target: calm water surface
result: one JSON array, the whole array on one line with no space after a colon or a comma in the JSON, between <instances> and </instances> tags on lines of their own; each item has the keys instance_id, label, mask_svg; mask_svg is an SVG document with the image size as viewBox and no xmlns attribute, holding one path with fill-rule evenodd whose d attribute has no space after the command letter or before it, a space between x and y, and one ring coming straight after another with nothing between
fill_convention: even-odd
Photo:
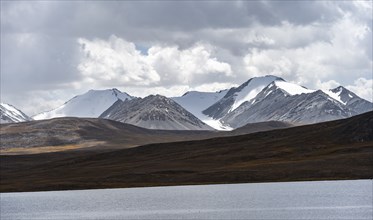
<instances>
[{"instance_id":1,"label":"calm water surface","mask_svg":"<svg viewBox=\"0 0 373 220\"><path fill-rule=\"evenodd\" d=\"M217 219L348 219L373 219L373 200L372 196L373 180L354 180L352 181L326 181L304 182L244 184L233 184L192 186L158 187L118 189L60 191L21 193L0 193L1 209L0 216L2 220L7 219Z\"/></svg>"}]
</instances>

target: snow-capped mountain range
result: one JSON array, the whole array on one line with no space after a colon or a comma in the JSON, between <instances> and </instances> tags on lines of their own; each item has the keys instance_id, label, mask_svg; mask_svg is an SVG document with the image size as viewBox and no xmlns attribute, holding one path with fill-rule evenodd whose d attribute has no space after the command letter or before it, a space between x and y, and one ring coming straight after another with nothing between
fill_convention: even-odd
<instances>
[{"instance_id":1,"label":"snow-capped mountain range","mask_svg":"<svg viewBox=\"0 0 373 220\"><path fill-rule=\"evenodd\" d=\"M232 127L239 127L249 123L268 121L282 121L300 124L306 124L332 120L349 117L356 114L356 113L339 102L331 98L327 94L320 90L312 92L307 90L301 93L290 93L287 87L283 88L284 84L280 84L275 81L270 84L266 87L253 99L244 103L233 111L229 112L220 119L224 125L226 124Z\"/></svg>"},{"instance_id":2,"label":"snow-capped mountain range","mask_svg":"<svg viewBox=\"0 0 373 220\"><path fill-rule=\"evenodd\" d=\"M250 123L269 121L278 121L289 122L295 124L305 124L314 123L345 118L358 114L373 110L373 104L359 97L352 92L341 86L330 90L312 90L299 85L287 82L283 79L272 75L257 77L250 79L241 85L224 91L220 99L213 104L201 111L195 112L191 103L198 103L198 101L188 100L188 105L185 105L186 96L178 97L173 99L188 110L193 108L193 113L203 121L216 129L232 129L240 127ZM203 99L203 96L198 98Z\"/></svg>"},{"instance_id":3,"label":"snow-capped mountain range","mask_svg":"<svg viewBox=\"0 0 373 220\"><path fill-rule=\"evenodd\" d=\"M31 118L21 111L13 106L5 103L0 103L0 123L12 123L23 122L32 120Z\"/></svg>"},{"instance_id":4,"label":"snow-capped mountain range","mask_svg":"<svg viewBox=\"0 0 373 220\"><path fill-rule=\"evenodd\" d=\"M168 98L157 95L152 95L141 99L129 95L116 89L100 90L91 90L84 94L75 97L56 109L36 115L32 118L36 120L67 116L80 117L101 117L128 123L147 128L156 129L197 130L214 128L220 130L230 130L251 123L270 121L281 121L296 124L305 124L314 123L345 118L373 110L373 103L366 101L342 86L328 90L312 90L299 85L288 82L281 78L270 75L250 79L238 87L234 87L229 89L216 92L206 92L190 91L179 97Z\"/></svg>"},{"instance_id":5,"label":"snow-capped mountain range","mask_svg":"<svg viewBox=\"0 0 373 220\"><path fill-rule=\"evenodd\" d=\"M251 123L267 121L283 121L298 124L307 124L340 119L349 117L369 111L373 110L373 104L365 100L360 98L355 94L341 86L330 90L310 90L300 86L286 82L282 78L277 78L258 93L256 97L246 101L233 111L229 111L219 119L224 124L236 128Z\"/></svg>"}]
</instances>

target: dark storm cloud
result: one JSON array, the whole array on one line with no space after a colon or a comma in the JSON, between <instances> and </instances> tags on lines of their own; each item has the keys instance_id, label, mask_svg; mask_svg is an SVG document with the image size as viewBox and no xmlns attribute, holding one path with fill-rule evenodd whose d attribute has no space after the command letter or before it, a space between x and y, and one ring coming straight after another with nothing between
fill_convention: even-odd
<instances>
[{"instance_id":1,"label":"dark storm cloud","mask_svg":"<svg viewBox=\"0 0 373 220\"><path fill-rule=\"evenodd\" d=\"M32 33L62 37L107 38L114 34L127 40L144 44L151 44L155 42L167 44L176 44L184 48L189 47L199 41L207 41L214 40L214 36L209 36L208 34L198 35L199 32L206 30L235 29L248 28L260 23L265 26L277 26L285 22L297 25L306 25L313 22L322 22L334 20L340 16L340 12L336 9L334 3L327 3L320 1L206 1L199 2L191 1L139 1L96 1L92 2L84 1L74 2L66 1L60 2L54 1L32 2L2 2L2 33ZM225 47L238 55L242 55L241 42L232 42L228 44L221 40L216 40L216 43L221 42L220 47ZM246 47L253 46L249 43Z\"/></svg>"},{"instance_id":2,"label":"dark storm cloud","mask_svg":"<svg viewBox=\"0 0 373 220\"><path fill-rule=\"evenodd\" d=\"M340 12L335 10L335 4L324 1L274 1L268 2L268 11L267 15L273 14L269 18L269 23L273 25L280 21L288 21L297 25L306 25L315 22L330 22L336 19L341 16Z\"/></svg>"},{"instance_id":3,"label":"dark storm cloud","mask_svg":"<svg viewBox=\"0 0 373 220\"><path fill-rule=\"evenodd\" d=\"M135 29L152 29L172 31L192 31L207 28L237 28L248 27L256 22L266 25L278 25L285 21L299 25L305 25L317 21L329 21L338 17L340 13L330 9L333 6L320 1L215 1L204 1L200 2L190 1L164 1L160 2L152 1L129 1L123 2L119 1L69 2L46 1L48 2L8 2L2 3L3 11L6 22L2 22L2 28L16 32L26 31L55 33L61 35L72 35L94 37L116 34L131 35L130 30Z\"/></svg>"}]
</instances>

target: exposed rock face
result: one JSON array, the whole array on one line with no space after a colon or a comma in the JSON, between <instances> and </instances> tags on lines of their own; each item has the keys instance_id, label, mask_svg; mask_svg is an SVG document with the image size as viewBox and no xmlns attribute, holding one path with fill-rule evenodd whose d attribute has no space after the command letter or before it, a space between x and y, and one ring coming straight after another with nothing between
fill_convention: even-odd
<instances>
[{"instance_id":1,"label":"exposed rock face","mask_svg":"<svg viewBox=\"0 0 373 220\"><path fill-rule=\"evenodd\" d=\"M231 88L223 98L202 112L205 114L215 119L219 119L225 116L229 112L234 110L242 104L243 102L248 101L253 98L264 88L273 81L278 80L284 80L278 77L269 75L262 77L258 77L250 79L246 82L236 88Z\"/></svg>"},{"instance_id":2,"label":"exposed rock face","mask_svg":"<svg viewBox=\"0 0 373 220\"><path fill-rule=\"evenodd\" d=\"M339 96L341 101L345 103L345 105L356 112L360 114L363 113L373 110L373 103L372 103L361 98L356 95L356 94L341 86L337 87L337 88L330 90L334 93Z\"/></svg>"},{"instance_id":3,"label":"exposed rock face","mask_svg":"<svg viewBox=\"0 0 373 220\"><path fill-rule=\"evenodd\" d=\"M99 117L114 120L146 128L153 129L178 130L211 130L212 128L208 126L192 114L171 99L160 95L151 95L142 99L140 98L125 102L119 100Z\"/></svg>"},{"instance_id":4,"label":"exposed rock face","mask_svg":"<svg viewBox=\"0 0 373 220\"><path fill-rule=\"evenodd\" d=\"M307 124L333 120L350 117L357 114L357 113L339 102L331 98L326 94L320 90L310 93L304 93L297 95L290 95L272 83L262 91L258 95L253 101L244 103L240 107L224 116L221 120L232 127L239 127L249 123L269 121L281 121L299 124Z\"/></svg>"}]
</instances>

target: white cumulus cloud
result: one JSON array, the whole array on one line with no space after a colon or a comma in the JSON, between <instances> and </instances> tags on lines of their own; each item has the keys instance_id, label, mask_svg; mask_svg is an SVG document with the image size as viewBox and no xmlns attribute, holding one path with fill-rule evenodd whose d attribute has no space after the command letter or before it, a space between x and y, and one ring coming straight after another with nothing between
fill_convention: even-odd
<instances>
[{"instance_id":1,"label":"white cumulus cloud","mask_svg":"<svg viewBox=\"0 0 373 220\"><path fill-rule=\"evenodd\" d=\"M115 36L111 36L108 41L97 39L91 41L86 39L80 38L78 41L84 54L78 68L84 78L87 82L108 85L146 85L153 84L160 81L160 76L147 61L147 57L142 55L136 48L135 44L126 41Z\"/></svg>"},{"instance_id":2,"label":"white cumulus cloud","mask_svg":"<svg viewBox=\"0 0 373 220\"><path fill-rule=\"evenodd\" d=\"M77 41L80 44L83 55L80 63L78 69L87 83L91 84L107 86L156 86L161 85L165 86L170 85L187 85L198 84L216 75L230 76L232 73L231 66L227 63L218 61L213 55L213 49L210 45L206 45L199 43L189 48L184 49L180 49L176 46L164 46L156 45L149 48L146 55L141 52L134 43L122 39L112 35L108 40L97 39L91 40L81 38Z\"/></svg>"},{"instance_id":3,"label":"white cumulus cloud","mask_svg":"<svg viewBox=\"0 0 373 220\"><path fill-rule=\"evenodd\" d=\"M162 76L162 81L167 84L170 83L174 84L175 82L192 85L203 81L204 78L207 82L207 77L213 77L217 74L222 74L228 76L232 74L231 66L227 63L218 61L217 58L212 56L212 49L210 49L209 45L197 44L189 48L181 51L177 46L167 47L155 46L150 48L148 52L148 57L149 64L155 68Z\"/></svg>"},{"instance_id":4,"label":"white cumulus cloud","mask_svg":"<svg viewBox=\"0 0 373 220\"><path fill-rule=\"evenodd\" d=\"M357 78L359 79L355 80L353 85L346 86L346 88L357 94L359 96L371 102L373 102L373 79Z\"/></svg>"},{"instance_id":5,"label":"white cumulus cloud","mask_svg":"<svg viewBox=\"0 0 373 220\"><path fill-rule=\"evenodd\" d=\"M360 77L366 78L371 77L372 71L372 60L368 57L371 52L371 48L366 47L367 41L371 41L372 31L370 27L365 24L360 23L350 15L346 14L342 19L330 26L318 26L318 32L324 32L329 38L321 38L301 47L283 47L283 45L275 47L259 49L259 48L250 49L248 53L244 56L243 61L246 69L251 76L256 76L266 74L271 74L283 77L289 81L293 81L309 87L317 87L320 82L325 83L336 79L346 85L346 81ZM291 33L287 38L297 40L297 34ZM281 40L286 34L276 34ZM284 23L285 29L288 29L288 24ZM277 43L281 41L274 38ZM293 31L297 31L296 27ZM301 28L300 32L304 32Z\"/></svg>"}]
</instances>

